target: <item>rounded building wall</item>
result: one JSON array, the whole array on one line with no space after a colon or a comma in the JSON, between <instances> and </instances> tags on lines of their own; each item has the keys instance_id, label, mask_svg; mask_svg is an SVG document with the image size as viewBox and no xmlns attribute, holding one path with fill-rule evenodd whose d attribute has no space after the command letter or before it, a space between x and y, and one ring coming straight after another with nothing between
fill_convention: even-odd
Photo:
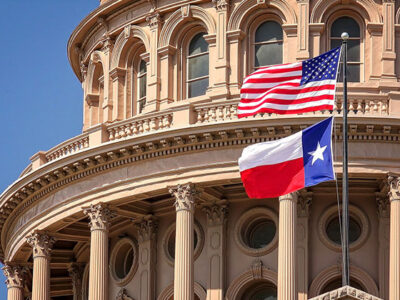
<instances>
[{"instance_id":1,"label":"rounded building wall","mask_svg":"<svg viewBox=\"0 0 400 300\"><path fill-rule=\"evenodd\" d=\"M197 191L193 211L193 238L196 246L193 250L194 290L197 299L254 299L247 291L274 293L278 286L280 204L277 199L248 199L241 183L237 160L245 146L258 142L275 140L296 132L332 114L336 116L334 134L335 170L341 186L342 84L338 82L336 106L333 112L326 111L296 115L265 114L239 120L236 115L240 87L244 77L259 67L271 63L295 62L319 55L335 44L336 20L350 18L358 25L359 37L355 29L350 63L353 76L349 85L349 131L350 215L354 223L354 243L350 245L350 275L355 285L373 295L388 300L389 290L390 205L387 193L393 189L393 174L400 174L399 155L400 118L399 91L400 63L396 55L399 44L400 14L397 3L389 1L265 1L261 0L231 1L226 0L177 2L168 0L150 1L105 1L76 28L68 42L68 53L71 64L83 87L84 99L83 133L48 150L35 154L21 177L0 196L1 257L7 264L26 267L28 275L23 286L24 294L29 297L33 290L34 256L26 238L33 232L54 238L49 264L50 297L89 296L92 273L106 273L109 279L104 293L111 299L171 299L174 295L174 271L176 267L171 254L174 241L170 241L171 234L178 223L179 200L174 193L174 187L191 183ZM318 296L340 278L341 248L328 236L338 234L333 222L337 213L337 195L335 182L328 182L299 191L296 218L296 275L298 300ZM96 242L92 234L95 226L110 242L96 245L108 253L106 266L90 265ZM263 245L255 249L248 245Z\"/></svg>"}]
</instances>

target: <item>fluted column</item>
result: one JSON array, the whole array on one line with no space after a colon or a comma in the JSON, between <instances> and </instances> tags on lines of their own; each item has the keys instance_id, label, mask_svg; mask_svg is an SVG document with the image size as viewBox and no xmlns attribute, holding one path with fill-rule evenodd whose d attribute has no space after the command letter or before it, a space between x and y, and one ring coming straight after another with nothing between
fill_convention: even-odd
<instances>
[{"instance_id":1,"label":"fluted column","mask_svg":"<svg viewBox=\"0 0 400 300\"><path fill-rule=\"evenodd\" d=\"M296 281L296 233L297 201L297 193L292 193L279 197L279 235L278 258L278 300L297 300Z\"/></svg>"},{"instance_id":2,"label":"fluted column","mask_svg":"<svg viewBox=\"0 0 400 300\"><path fill-rule=\"evenodd\" d=\"M76 300L82 300L82 276L83 270L81 266L76 263L73 263L69 266L68 271L70 276L72 280L73 294L73 299Z\"/></svg>"},{"instance_id":3,"label":"fluted column","mask_svg":"<svg viewBox=\"0 0 400 300\"><path fill-rule=\"evenodd\" d=\"M194 224L195 190L193 184L186 184L170 188L170 193L175 197L176 217L176 234L174 280L174 300L194 300L194 261L193 257L194 253Z\"/></svg>"},{"instance_id":4,"label":"fluted column","mask_svg":"<svg viewBox=\"0 0 400 300\"><path fill-rule=\"evenodd\" d=\"M226 226L228 209L226 200L222 200L219 202L208 206L204 206L203 209L207 215L207 224L206 247L208 259L208 264L209 268L208 272L207 295L207 300L224 300L225 280L225 267L226 255L225 251L226 241Z\"/></svg>"},{"instance_id":5,"label":"fluted column","mask_svg":"<svg viewBox=\"0 0 400 300\"><path fill-rule=\"evenodd\" d=\"M32 300L50 300L50 254L52 247L55 243L55 239L44 233L37 231L27 237L28 244L32 247L33 251L33 269L32 292Z\"/></svg>"},{"instance_id":6,"label":"fluted column","mask_svg":"<svg viewBox=\"0 0 400 300\"><path fill-rule=\"evenodd\" d=\"M138 231L139 249L139 270L138 270L140 278L140 300L152 300L156 298L155 292L156 272L155 268L157 251L156 242L157 241L156 237L158 225L157 221L152 215L148 215L139 223L135 224Z\"/></svg>"},{"instance_id":7,"label":"fluted column","mask_svg":"<svg viewBox=\"0 0 400 300\"><path fill-rule=\"evenodd\" d=\"M107 300L108 298L108 237L110 220L112 216L111 210L107 208L107 206L101 203L94 206L92 205L88 208L84 209L84 213L88 216L90 220L89 224L91 232L89 280L89 300Z\"/></svg>"},{"instance_id":8,"label":"fluted column","mask_svg":"<svg viewBox=\"0 0 400 300\"><path fill-rule=\"evenodd\" d=\"M389 275L389 300L396 300L400 299L400 233L400 177L389 177L388 181L389 183L390 216L390 255L389 262L390 260Z\"/></svg>"},{"instance_id":9,"label":"fluted column","mask_svg":"<svg viewBox=\"0 0 400 300\"><path fill-rule=\"evenodd\" d=\"M19 266L16 266L10 265L6 263L4 267L2 269L6 278L7 292L7 300L24 300L24 284L25 270Z\"/></svg>"}]
</instances>

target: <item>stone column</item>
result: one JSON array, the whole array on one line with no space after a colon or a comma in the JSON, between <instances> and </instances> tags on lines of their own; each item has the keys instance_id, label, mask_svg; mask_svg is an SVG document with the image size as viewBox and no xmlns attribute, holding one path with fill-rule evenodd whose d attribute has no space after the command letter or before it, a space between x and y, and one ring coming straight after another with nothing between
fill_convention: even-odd
<instances>
[{"instance_id":1,"label":"stone column","mask_svg":"<svg viewBox=\"0 0 400 300\"><path fill-rule=\"evenodd\" d=\"M33 248L33 269L32 292L32 300L50 300L50 254L52 247L55 243L55 239L44 233L38 232L40 231L36 231L26 238L29 245Z\"/></svg>"},{"instance_id":2,"label":"stone column","mask_svg":"<svg viewBox=\"0 0 400 300\"><path fill-rule=\"evenodd\" d=\"M380 298L385 299L389 299L389 260L390 238L390 223L389 200L386 194L382 193L377 193L376 198L378 209L378 223L379 221L378 229L379 251L378 249L379 269L379 294Z\"/></svg>"},{"instance_id":3,"label":"stone column","mask_svg":"<svg viewBox=\"0 0 400 300\"><path fill-rule=\"evenodd\" d=\"M297 212L296 214L297 206L297 193L292 193L279 197L279 233L278 256L278 300L297 300L296 283L296 222Z\"/></svg>"},{"instance_id":4,"label":"stone column","mask_svg":"<svg viewBox=\"0 0 400 300\"><path fill-rule=\"evenodd\" d=\"M308 228L310 212L310 208L312 201L312 192L307 192L306 190L302 190L299 194L298 200L297 211L297 231L296 235L297 241L297 254L296 252L297 260L297 278L296 280L298 296L298 300L308 300L308 288L309 284L308 279L308 244L309 230Z\"/></svg>"},{"instance_id":5,"label":"stone column","mask_svg":"<svg viewBox=\"0 0 400 300\"><path fill-rule=\"evenodd\" d=\"M226 255L225 251L226 241L226 228L227 214L228 210L226 200L219 203L203 207L203 209L207 215L207 228L206 243L209 269L208 271L207 300L224 300L225 280L225 261Z\"/></svg>"},{"instance_id":6,"label":"stone column","mask_svg":"<svg viewBox=\"0 0 400 300\"><path fill-rule=\"evenodd\" d=\"M170 188L170 193L175 197L176 217L176 233L175 256L174 281L174 300L194 300L194 229L195 191L194 186L190 183Z\"/></svg>"},{"instance_id":7,"label":"stone column","mask_svg":"<svg viewBox=\"0 0 400 300\"><path fill-rule=\"evenodd\" d=\"M390 256L389 279L389 300L396 300L400 299L400 233L400 178L391 176L388 178L389 186L390 214Z\"/></svg>"},{"instance_id":8,"label":"stone column","mask_svg":"<svg viewBox=\"0 0 400 300\"><path fill-rule=\"evenodd\" d=\"M6 263L4 267L2 269L6 278L6 283L8 292L7 293L7 300L24 300L24 284L25 270L19 266L16 266L10 265Z\"/></svg>"},{"instance_id":9,"label":"stone column","mask_svg":"<svg viewBox=\"0 0 400 300\"><path fill-rule=\"evenodd\" d=\"M138 231L139 249L139 268L138 272L140 277L140 299L145 300L151 300L156 298L155 290L156 274L156 268L155 270L157 252L156 241L157 241L156 236L158 226L156 219L151 215L145 217L139 224L135 224Z\"/></svg>"},{"instance_id":10,"label":"stone column","mask_svg":"<svg viewBox=\"0 0 400 300\"><path fill-rule=\"evenodd\" d=\"M73 299L76 300L82 300L82 278L83 270L81 266L76 263L73 263L69 266L68 271L72 281L73 293Z\"/></svg>"},{"instance_id":11,"label":"stone column","mask_svg":"<svg viewBox=\"0 0 400 300\"><path fill-rule=\"evenodd\" d=\"M88 208L84 208L84 212L90 219L89 225L91 230L90 257L89 282L89 300L108 300L108 288L109 284L108 277L108 236L110 220L112 216L112 213L108 207L102 203L96 205L92 205Z\"/></svg>"}]
</instances>

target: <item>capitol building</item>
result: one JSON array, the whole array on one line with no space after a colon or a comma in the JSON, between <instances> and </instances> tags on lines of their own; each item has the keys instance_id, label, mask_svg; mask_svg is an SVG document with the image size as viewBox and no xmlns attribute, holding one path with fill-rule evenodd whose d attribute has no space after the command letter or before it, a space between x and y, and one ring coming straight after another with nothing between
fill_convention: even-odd
<instances>
[{"instance_id":1,"label":"capitol building","mask_svg":"<svg viewBox=\"0 0 400 300\"><path fill-rule=\"evenodd\" d=\"M83 124L82 133L48 150L32 154L31 162L17 179L0 196L0 257L7 280L8 300L285 300L327 299L400 300L400 55L400 0L102 0L97 8L81 21L70 37L67 47L70 64L82 86ZM293 115L262 114L238 120L237 111L243 78L262 66L300 61L311 58L340 45L343 31L348 31L349 113L349 191L350 287L341 285L342 260L338 203L341 199L342 169L342 82L338 84L335 110ZM274 199L249 199L241 182L238 159L244 147L258 142L275 140L292 134L332 115L336 115L333 135L336 181L331 181Z\"/></svg>"}]
</instances>

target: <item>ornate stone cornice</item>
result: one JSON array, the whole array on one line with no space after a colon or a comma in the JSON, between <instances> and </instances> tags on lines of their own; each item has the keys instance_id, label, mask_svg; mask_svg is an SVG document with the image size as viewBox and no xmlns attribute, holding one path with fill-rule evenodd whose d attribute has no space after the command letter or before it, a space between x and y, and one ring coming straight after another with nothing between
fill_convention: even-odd
<instances>
[{"instance_id":1,"label":"ornate stone cornice","mask_svg":"<svg viewBox=\"0 0 400 300\"><path fill-rule=\"evenodd\" d=\"M22 289L24 286L24 282L26 274L26 269L19 266L7 264L7 262L4 267L2 269L6 278L5 284L6 283L8 289L13 288L18 288Z\"/></svg>"},{"instance_id":2,"label":"ornate stone cornice","mask_svg":"<svg viewBox=\"0 0 400 300\"><path fill-rule=\"evenodd\" d=\"M389 189L388 194L390 202L391 201L399 201L400 199L400 177L396 176L390 175L388 177L388 185Z\"/></svg>"},{"instance_id":3,"label":"ornate stone cornice","mask_svg":"<svg viewBox=\"0 0 400 300\"><path fill-rule=\"evenodd\" d=\"M150 240L151 240L155 241L158 228L158 222L156 218L154 216L150 215L151 216L147 216L142 220L134 224L138 232L138 238L139 242L144 242Z\"/></svg>"},{"instance_id":4,"label":"ornate stone cornice","mask_svg":"<svg viewBox=\"0 0 400 300\"><path fill-rule=\"evenodd\" d=\"M91 231L100 230L106 231L109 229L110 221L114 216L114 212L109 209L108 206L103 203L98 203L100 204L93 205L93 204L89 207L88 208L84 208L84 214L88 216L90 220L89 225Z\"/></svg>"},{"instance_id":5,"label":"ornate stone cornice","mask_svg":"<svg viewBox=\"0 0 400 300\"><path fill-rule=\"evenodd\" d=\"M227 220L228 210L228 205L226 200L223 200L219 203L218 203L210 205L206 205L202 207L202 210L206 213L207 217L207 222L209 226L221 225L225 224Z\"/></svg>"},{"instance_id":6,"label":"ornate stone cornice","mask_svg":"<svg viewBox=\"0 0 400 300\"><path fill-rule=\"evenodd\" d=\"M175 197L175 201L174 205L175 205L177 211L184 210L194 211L195 203L195 197L197 193L193 184L192 183L188 183L182 185L180 184L174 187L170 187L169 190L170 194Z\"/></svg>"},{"instance_id":7,"label":"ornate stone cornice","mask_svg":"<svg viewBox=\"0 0 400 300\"><path fill-rule=\"evenodd\" d=\"M33 251L33 258L40 257L44 257L49 258L53 246L56 241L57 240L53 237L49 236L48 234L37 231L35 231L30 235L25 239L27 239L27 243L32 247Z\"/></svg>"}]
</instances>

